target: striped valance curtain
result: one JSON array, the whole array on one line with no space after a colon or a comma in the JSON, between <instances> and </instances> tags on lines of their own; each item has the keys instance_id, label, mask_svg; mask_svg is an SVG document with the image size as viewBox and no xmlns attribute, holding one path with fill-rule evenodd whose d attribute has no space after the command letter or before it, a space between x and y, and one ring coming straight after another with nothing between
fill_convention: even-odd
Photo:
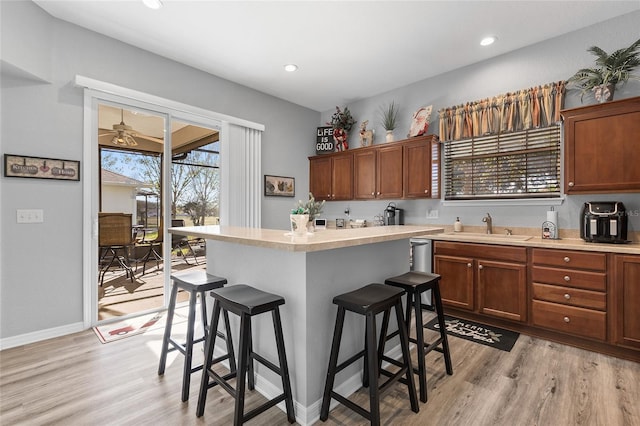
<instances>
[{"instance_id":1,"label":"striped valance curtain","mask_svg":"<svg viewBox=\"0 0 640 426\"><path fill-rule=\"evenodd\" d=\"M551 126L560 121L560 110L562 109L565 89L565 81L559 81L492 97L456 106L440 109L439 114L439 134L441 142L452 141L470 138L545 127Z\"/></svg>"}]
</instances>

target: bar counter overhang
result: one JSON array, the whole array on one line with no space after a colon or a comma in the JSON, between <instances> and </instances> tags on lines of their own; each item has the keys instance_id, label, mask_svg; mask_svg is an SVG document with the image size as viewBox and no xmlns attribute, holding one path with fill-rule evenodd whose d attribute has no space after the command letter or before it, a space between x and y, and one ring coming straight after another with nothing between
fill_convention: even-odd
<instances>
[{"instance_id":1,"label":"bar counter overhang","mask_svg":"<svg viewBox=\"0 0 640 426\"><path fill-rule=\"evenodd\" d=\"M407 272L409 265L409 237L443 232L443 228L423 225L369 227L353 229L332 229L320 230L303 237L293 237L286 230L217 226L208 226L169 228L170 233L203 238L207 240L207 272L228 279L229 285L246 284L284 297L286 302L281 311L284 336L297 420L301 425L310 424L318 419L337 308L332 303L333 297L374 282L383 283L386 278ZM347 313L338 362L362 350L364 343L364 321ZM273 361L277 360L271 316L257 317L252 324L254 347L258 353ZM281 383L278 376L256 363L256 389L268 398L281 392ZM336 388L343 394L349 395L361 387L361 366L356 363L336 376ZM232 317L232 335L237 346L238 321ZM207 299L209 315L213 303Z\"/></svg>"}]
</instances>

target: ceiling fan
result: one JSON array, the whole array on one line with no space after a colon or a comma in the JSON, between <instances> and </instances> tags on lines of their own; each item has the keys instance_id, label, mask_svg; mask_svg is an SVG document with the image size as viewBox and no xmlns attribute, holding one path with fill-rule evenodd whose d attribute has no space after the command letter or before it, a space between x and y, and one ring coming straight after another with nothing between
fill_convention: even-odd
<instances>
[{"instance_id":1,"label":"ceiling fan","mask_svg":"<svg viewBox=\"0 0 640 426\"><path fill-rule=\"evenodd\" d=\"M138 145L136 138L141 138L149 140L153 142L163 143L164 140L141 134L133 130L132 126L125 124L124 119L124 110L121 108L121 121L117 124L113 124L112 130L98 136L103 136L113 134L113 138L111 139L111 143L118 146L132 147Z\"/></svg>"}]
</instances>

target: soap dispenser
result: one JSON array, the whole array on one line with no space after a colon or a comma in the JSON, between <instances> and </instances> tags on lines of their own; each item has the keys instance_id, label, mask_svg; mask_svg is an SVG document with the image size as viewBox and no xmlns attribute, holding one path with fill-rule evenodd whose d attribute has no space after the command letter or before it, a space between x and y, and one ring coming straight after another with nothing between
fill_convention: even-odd
<instances>
[{"instance_id":1,"label":"soap dispenser","mask_svg":"<svg viewBox=\"0 0 640 426\"><path fill-rule=\"evenodd\" d=\"M463 228L462 224L460 221L459 217L457 217L455 222L454 223L454 232L462 232Z\"/></svg>"}]
</instances>

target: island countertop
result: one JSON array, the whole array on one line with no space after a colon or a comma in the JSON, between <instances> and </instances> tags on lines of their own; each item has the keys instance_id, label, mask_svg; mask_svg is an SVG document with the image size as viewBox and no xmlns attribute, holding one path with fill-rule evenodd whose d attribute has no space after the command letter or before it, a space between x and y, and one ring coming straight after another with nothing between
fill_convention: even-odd
<instances>
[{"instance_id":1,"label":"island countertop","mask_svg":"<svg viewBox=\"0 0 640 426\"><path fill-rule=\"evenodd\" d=\"M261 247L296 252L311 252L397 240L418 236L439 233L443 233L443 228L423 225L403 225L337 229L322 229L302 237L293 237L290 232L282 230L215 225L207 226L172 227L167 230L171 233L175 234Z\"/></svg>"}]
</instances>

